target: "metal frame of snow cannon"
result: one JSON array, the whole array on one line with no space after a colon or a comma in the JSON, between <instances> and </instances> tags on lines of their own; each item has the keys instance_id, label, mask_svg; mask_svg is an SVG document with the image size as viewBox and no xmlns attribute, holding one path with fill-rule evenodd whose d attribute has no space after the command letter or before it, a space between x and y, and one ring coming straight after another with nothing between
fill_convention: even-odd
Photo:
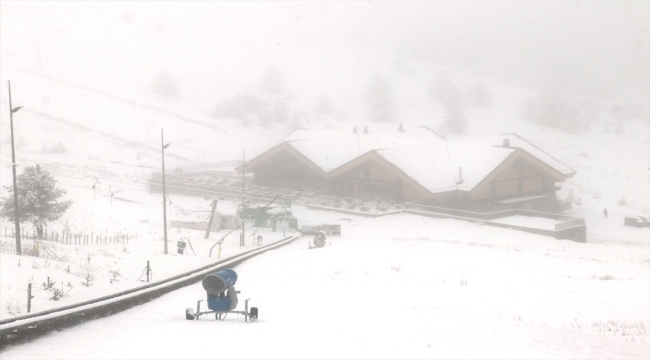
<instances>
[{"instance_id":1,"label":"metal frame of snow cannon","mask_svg":"<svg viewBox=\"0 0 650 360\"><path fill-rule=\"evenodd\" d=\"M235 314L240 314L245 316L245 322L256 322L258 315L258 309L255 307L251 307L250 310L248 305L250 298L245 300L245 310L243 311L232 310L228 311L213 311L213 310L201 312L200 309L200 305L203 299L197 301L196 311L192 308L186 308L186 320L198 320L201 315L210 314L215 314L216 320L221 320L225 319L225 315L230 313Z\"/></svg>"},{"instance_id":2,"label":"metal frame of snow cannon","mask_svg":"<svg viewBox=\"0 0 650 360\"><path fill-rule=\"evenodd\" d=\"M192 308L186 308L186 320L198 320L201 315L214 313L217 320L223 320L228 313L232 313L245 315L245 321L248 322L249 318L254 322L258 316L258 309L254 307L249 310L248 303L250 299L245 299L245 311L239 311L235 310L238 303L237 294L241 293L235 290L234 286L238 277L236 272L232 269L225 268L210 274L205 275L202 281L202 285L207 293L207 301L208 311L201 312L200 304L204 299L197 301L196 311Z\"/></svg>"}]
</instances>

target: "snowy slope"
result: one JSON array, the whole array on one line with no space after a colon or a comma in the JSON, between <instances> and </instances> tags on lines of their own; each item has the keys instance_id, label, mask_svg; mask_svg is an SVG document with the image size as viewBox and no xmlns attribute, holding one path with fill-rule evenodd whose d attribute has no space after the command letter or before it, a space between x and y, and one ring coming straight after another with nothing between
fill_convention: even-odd
<instances>
[{"instance_id":1,"label":"snowy slope","mask_svg":"<svg viewBox=\"0 0 650 360\"><path fill-rule=\"evenodd\" d=\"M648 358L650 231L622 226L626 213L648 214L650 199L648 123L635 118L623 123L621 131L611 131L613 115L604 109L588 128L574 134L525 122L518 112L523 100L535 91L486 80L495 100L490 109L467 108L467 136L515 132L540 147L577 172L563 187L560 197L573 199L574 208L567 213L587 218L587 245L449 220L437 220L401 215L371 220L296 209L301 223L341 222L344 235L323 251L305 252L303 242L241 266L241 287L261 305L262 322L247 329L235 319L224 324L189 323L182 319L182 310L203 295L199 285L147 305L152 307L143 314L137 309L3 351L3 358L61 357L65 358L214 356L187 344L231 336L234 345L221 355L228 357L519 357ZM14 115L18 171L37 163L53 173L75 204L63 218L49 225L47 230L133 235L130 245L49 245L63 261L12 255L13 239L4 235L13 224L0 221L0 317L26 313L26 285L30 279L35 287L34 312L135 286L147 260L151 261L156 279L212 261L206 254L224 230L204 241L202 232L170 229L170 253L175 253L175 240L190 238L198 255L163 255L161 194L149 194L145 184L151 172L161 170L160 129L165 128L166 166L241 159L243 148L248 160L282 139L292 129L288 123L244 127L235 119L213 117L215 104L241 91L261 95L249 74L234 70L230 79L244 80L218 83L218 92L203 83L191 92L191 81L183 82L184 96L172 100L159 97L140 85L145 75L129 70L103 75L81 73L63 65L42 70L37 65L3 53L0 82L11 80L13 106L25 106ZM300 126L320 130L329 129L350 131L368 126L371 133L395 129L400 121L409 129L423 124L436 129L444 122L444 110L427 95L431 80L441 68L410 60L402 63L418 76L394 68L392 60L366 49L350 49L354 62L338 59L324 50L303 52L305 63L296 67L295 80L287 79L290 111L307 113ZM397 120L393 123L370 123L363 98L366 81L380 65L394 85ZM3 187L11 183L8 101L5 89L0 95L0 179ZM335 100L335 114L319 120L313 115L315 102L326 91ZM49 277L68 292L67 283L72 285L69 296L54 302L41 285ZM206 207L206 199L170 195L171 204L188 208ZM312 75L318 63L322 74L335 72L338 77L320 78L320 85L302 89L300 80ZM240 251L236 232L224 243L224 256ZM97 342L74 348L83 332L92 332ZM259 350L246 346L252 338L252 327L260 340ZM475 75L459 72L462 86L471 83ZM94 286L81 285L89 271L94 274ZM319 342L311 335L318 327L327 329ZM182 345L161 335L181 336ZM142 343L157 345L134 352ZM603 219L602 209L609 209L609 219ZM269 240L282 233L264 233ZM602 103L598 108L609 109L612 103ZM465 135L448 135L461 141ZM135 317L142 326L129 322Z\"/></svg>"},{"instance_id":2,"label":"snowy slope","mask_svg":"<svg viewBox=\"0 0 650 360\"><path fill-rule=\"evenodd\" d=\"M475 225L459 221L399 215L378 219L366 219L319 212L297 207L295 213L306 222L342 222L342 237L329 237L330 245L322 249L307 250L307 239L299 239L292 244L249 261L237 267L241 297L260 309L260 320L253 324L246 324L241 315L228 315L222 323L207 314L198 321L185 321L184 310L206 295L198 283L133 309L43 337L29 344L9 347L2 354L7 360L50 357L75 358L350 358L642 358L648 357L648 245L584 244Z\"/></svg>"}]
</instances>

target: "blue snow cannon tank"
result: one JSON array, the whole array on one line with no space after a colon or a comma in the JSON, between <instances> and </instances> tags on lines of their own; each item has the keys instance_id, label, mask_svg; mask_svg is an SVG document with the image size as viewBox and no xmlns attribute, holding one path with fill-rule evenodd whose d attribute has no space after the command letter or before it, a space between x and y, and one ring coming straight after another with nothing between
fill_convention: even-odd
<instances>
[{"instance_id":1,"label":"blue snow cannon tank","mask_svg":"<svg viewBox=\"0 0 650 360\"><path fill-rule=\"evenodd\" d=\"M223 269L219 271L205 276L202 281L202 285L207 292L207 302L209 310L218 311L232 311L237 305L237 295L236 291L228 291L228 288L234 286L237 280L237 275L235 271L231 269Z\"/></svg>"}]
</instances>

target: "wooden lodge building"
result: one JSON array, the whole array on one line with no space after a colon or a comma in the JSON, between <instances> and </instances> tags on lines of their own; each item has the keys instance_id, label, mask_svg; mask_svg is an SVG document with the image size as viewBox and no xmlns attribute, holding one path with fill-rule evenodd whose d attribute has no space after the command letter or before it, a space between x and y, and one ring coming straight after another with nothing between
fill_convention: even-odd
<instances>
[{"instance_id":1,"label":"wooden lodge building","mask_svg":"<svg viewBox=\"0 0 650 360\"><path fill-rule=\"evenodd\" d=\"M293 132L276 145L246 163L245 172L254 174L254 182L269 186L287 186L302 190L319 191L324 194L346 197L377 198L397 202L418 202L438 206L478 210L493 210L513 208L555 212L560 211L555 192L562 183L576 172L531 143L514 133L472 138L447 140L425 126L403 131L363 134L300 129ZM240 175L243 167L239 166L236 170Z\"/></svg>"}]
</instances>

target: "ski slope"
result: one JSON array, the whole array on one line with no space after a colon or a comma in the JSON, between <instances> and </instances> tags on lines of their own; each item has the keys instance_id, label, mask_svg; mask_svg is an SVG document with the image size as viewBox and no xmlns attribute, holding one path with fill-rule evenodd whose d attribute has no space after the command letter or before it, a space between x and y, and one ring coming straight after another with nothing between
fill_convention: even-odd
<instances>
[{"instance_id":1,"label":"ski slope","mask_svg":"<svg viewBox=\"0 0 650 360\"><path fill-rule=\"evenodd\" d=\"M9 347L2 352L3 359L57 358L81 359L92 358L357 358L648 358L648 253L625 244L583 244L497 228L484 227L456 220L432 219L409 215L396 215L374 219L346 216L342 222L340 214L319 212L296 206L295 213L306 222L341 222L343 236L328 238L330 245L323 249L307 250L307 237L248 261L236 268L239 276L240 308L247 297L260 309L260 322L247 324L241 315L229 315L221 323L206 315L198 321L185 321L184 310L206 296L200 284L190 286L129 310L39 338L29 343Z\"/></svg>"}]
</instances>

